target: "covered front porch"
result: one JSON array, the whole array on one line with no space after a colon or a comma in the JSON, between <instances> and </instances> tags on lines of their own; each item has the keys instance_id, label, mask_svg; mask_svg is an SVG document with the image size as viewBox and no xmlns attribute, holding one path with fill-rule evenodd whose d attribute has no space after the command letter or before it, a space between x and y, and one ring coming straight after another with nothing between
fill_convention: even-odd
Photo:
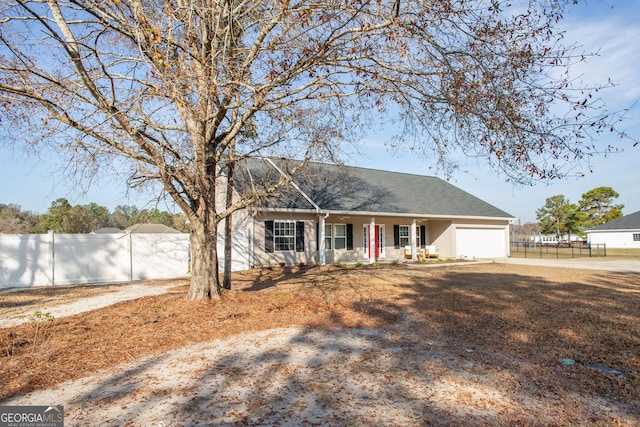
<instances>
[{"instance_id":1,"label":"covered front porch","mask_svg":"<svg viewBox=\"0 0 640 427\"><path fill-rule=\"evenodd\" d=\"M318 216L317 233L317 263L324 265L339 262L361 262L371 264L377 262L405 260L411 260L416 261L439 249L438 245L446 246L445 231L451 224L451 220L408 217L337 215L325 214Z\"/></svg>"}]
</instances>

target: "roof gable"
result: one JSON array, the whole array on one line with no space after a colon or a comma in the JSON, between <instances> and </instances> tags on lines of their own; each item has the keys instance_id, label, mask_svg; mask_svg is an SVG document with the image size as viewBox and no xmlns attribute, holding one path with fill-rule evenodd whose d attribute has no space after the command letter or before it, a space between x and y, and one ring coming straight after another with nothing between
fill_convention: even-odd
<instances>
[{"instance_id":1,"label":"roof gable","mask_svg":"<svg viewBox=\"0 0 640 427\"><path fill-rule=\"evenodd\" d=\"M294 176L293 182L323 211L428 215L433 216L468 216L512 218L509 214L437 177L419 175L313 162L308 164ZM276 195L265 200L261 205L268 208L309 209L316 208L293 186L288 186ZM278 179L280 173L274 167L269 168L266 160L252 159L248 165L252 178L269 176L271 181ZM283 160L277 160L278 167L284 174L291 163Z\"/></svg>"},{"instance_id":2,"label":"roof gable","mask_svg":"<svg viewBox=\"0 0 640 427\"><path fill-rule=\"evenodd\" d=\"M630 214L618 219L614 220L593 228L589 231L619 230L640 229L640 211Z\"/></svg>"}]
</instances>

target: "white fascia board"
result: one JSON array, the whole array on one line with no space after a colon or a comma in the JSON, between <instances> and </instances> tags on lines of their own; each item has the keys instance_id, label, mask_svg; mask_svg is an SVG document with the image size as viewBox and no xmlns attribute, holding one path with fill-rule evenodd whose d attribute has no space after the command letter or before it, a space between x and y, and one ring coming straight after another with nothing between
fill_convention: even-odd
<instances>
[{"instance_id":1,"label":"white fascia board","mask_svg":"<svg viewBox=\"0 0 640 427\"><path fill-rule=\"evenodd\" d=\"M250 208L257 212L270 213L289 213L312 214L319 214L315 209L310 209L288 208L274 208L256 207Z\"/></svg>"},{"instance_id":2,"label":"white fascia board","mask_svg":"<svg viewBox=\"0 0 640 427\"><path fill-rule=\"evenodd\" d=\"M397 217L422 219L445 220L459 219L466 220L481 220L504 221L508 221L518 219L514 217L502 217L480 216L457 216L429 215L405 213L382 212L360 211L348 211L322 210L322 214L327 214L335 216L349 216L382 217ZM262 212L302 213L309 214L317 214L316 209L282 208L253 207L254 210Z\"/></svg>"},{"instance_id":3,"label":"white fascia board","mask_svg":"<svg viewBox=\"0 0 640 427\"><path fill-rule=\"evenodd\" d=\"M517 218L507 217L472 216L452 215L429 215L410 213L379 212L343 212L323 211L333 214L356 216L360 215L363 216L398 217L426 219L438 219L442 220L457 219L491 220L500 220L505 221L514 220Z\"/></svg>"},{"instance_id":4,"label":"white fascia board","mask_svg":"<svg viewBox=\"0 0 640 427\"><path fill-rule=\"evenodd\" d=\"M636 228L637 229L617 229L597 230L586 230L586 233L608 233L627 232L633 232L637 233L640 232L640 229Z\"/></svg>"},{"instance_id":5,"label":"white fascia board","mask_svg":"<svg viewBox=\"0 0 640 427\"><path fill-rule=\"evenodd\" d=\"M443 215L430 215L410 213L381 212L363 211L346 211L324 210L322 212L332 215L349 216L384 217L398 217L424 219L443 219L447 220L452 219L462 219L485 220L497 220L506 221L515 220L518 218L512 217L501 217L481 216Z\"/></svg>"}]
</instances>

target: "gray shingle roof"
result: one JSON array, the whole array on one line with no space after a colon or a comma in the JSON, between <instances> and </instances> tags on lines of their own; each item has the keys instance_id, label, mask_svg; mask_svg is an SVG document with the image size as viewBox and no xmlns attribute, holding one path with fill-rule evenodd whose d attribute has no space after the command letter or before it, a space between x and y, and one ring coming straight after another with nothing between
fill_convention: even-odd
<instances>
[{"instance_id":1,"label":"gray shingle roof","mask_svg":"<svg viewBox=\"0 0 640 427\"><path fill-rule=\"evenodd\" d=\"M615 230L627 230L636 229L640 230L640 211L630 214L618 219L601 225L593 228L592 230L596 231Z\"/></svg>"},{"instance_id":2,"label":"gray shingle roof","mask_svg":"<svg viewBox=\"0 0 640 427\"><path fill-rule=\"evenodd\" d=\"M109 234L120 233L122 230L116 227L104 227L97 229L92 233L97 234Z\"/></svg>"},{"instance_id":3,"label":"gray shingle roof","mask_svg":"<svg viewBox=\"0 0 640 427\"><path fill-rule=\"evenodd\" d=\"M294 181L309 198L324 211L402 214L412 214L424 216L467 216L501 218L513 218L509 214L437 177L417 175L364 168L317 163L310 163L300 172L294 176ZM270 198L261 204L266 207L277 208L312 209L314 208L294 187L290 186L275 197ZM264 160L254 161L249 162L252 177L264 176L269 173L271 182L279 176L278 172L270 171ZM288 163L278 160L279 167L283 170L287 169Z\"/></svg>"}]
</instances>

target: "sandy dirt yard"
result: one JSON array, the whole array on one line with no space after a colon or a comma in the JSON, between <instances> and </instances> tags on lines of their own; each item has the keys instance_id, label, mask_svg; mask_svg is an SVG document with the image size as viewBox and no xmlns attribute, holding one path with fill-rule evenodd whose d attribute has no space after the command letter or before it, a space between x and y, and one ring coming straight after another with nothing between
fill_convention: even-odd
<instances>
[{"instance_id":1,"label":"sandy dirt yard","mask_svg":"<svg viewBox=\"0 0 640 427\"><path fill-rule=\"evenodd\" d=\"M468 263L437 268L406 266L254 270L234 276L234 289L218 301L203 303L185 302L186 284L180 281L160 295L148 296L41 323L37 339L33 322L0 329L0 404L65 405L65 425L491 425L640 425L640 274L515 265ZM11 306L11 296L3 293L0 315ZM23 309L47 309L35 300L23 304Z\"/></svg>"}]
</instances>

